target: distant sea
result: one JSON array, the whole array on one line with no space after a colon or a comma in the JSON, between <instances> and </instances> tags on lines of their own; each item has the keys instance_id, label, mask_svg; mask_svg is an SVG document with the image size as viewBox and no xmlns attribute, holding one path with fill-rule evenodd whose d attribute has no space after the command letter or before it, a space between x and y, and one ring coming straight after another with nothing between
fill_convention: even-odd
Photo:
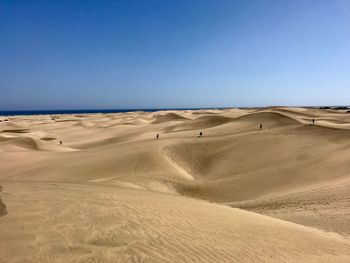
<instances>
[{"instance_id":1,"label":"distant sea","mask_svg":"<svg viewBox=\"0 0 350 263\"><path fill-rule=\"evenodd\" d=\"M0 116L6 116L27 115L44 115L65 114L81 114L102 113L114 113L133 112L137 111L152 112L163 110L187 110L210 109L208 108L170 108L168 109L99 109L67 110L38 110L16 111L0 111ZM215 108L218 109L225 109L223 108Z\"/></svg>"}]
</instances>

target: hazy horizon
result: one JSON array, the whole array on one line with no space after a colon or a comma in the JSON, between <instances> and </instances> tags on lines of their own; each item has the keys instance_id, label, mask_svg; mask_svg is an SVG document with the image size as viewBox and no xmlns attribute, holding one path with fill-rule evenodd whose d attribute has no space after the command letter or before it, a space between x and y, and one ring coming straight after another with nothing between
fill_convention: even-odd
<instances>
[{"instance_id":1,"label":"hazy horizon","mask_svg":"<svg viewBox=\"0 0 350 263\"><path fill-rule=\"evenodd\" d=\"M350 80L349 76L350 60L350 2L345 0L299 1L272 1L88 1L0 1L0 111L108 109L149 109L259 107L275 105L288 106L312 106L347 105L350 97Z\"/></svg>"}]
</instances>

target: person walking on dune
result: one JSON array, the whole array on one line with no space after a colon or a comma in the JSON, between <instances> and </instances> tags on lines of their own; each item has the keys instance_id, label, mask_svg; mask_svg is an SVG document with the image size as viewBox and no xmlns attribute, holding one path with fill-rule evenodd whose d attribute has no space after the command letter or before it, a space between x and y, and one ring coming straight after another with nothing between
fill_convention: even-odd
<instances>
[{"instance_id":1,"label":"person walking on dune","mask_svg":"<svg viewBox=\"0 0 350 263\"><path fill-rule=\"evenodd\" d=\"M159 138L159 132L156 136L157 141Z\"/></svg>"},{"instance_id":2,"label":"person walking on dune","mask_svg":"<svg viewBox=\"0 0 350 263\"><path fill-rule=\"evenodd\" d=\"M312 119L313 125L315 125L315 119L314 118Z\"/></svg>"},{"instance_id":3,"label":"person walking on dune","mask_svg":"<svg viewBox=\"0 0 350 263\"><path fill-rule=\"evenodd\" d=\"M262 130L263 126L262 127L262 123L260 123L260 130Z\"/></svg>"},{"instance_id":4,"label":"person walking on dune","mask_svg":"<svg viewBox=\"0 0 350 263\"><path fill-rule=\"evenodd\" d=\"M203 134L202 131L200 131L199 136L200 137L202 137Z\"/></svg>"},{"instance_id":5,"label":"person walking on dune","mask_svg":"<svg viewBox=\"0 0 350 263\"><path fill-rule=\"evenodd\" d=\"M62 145L62 141L60 139L60 145Z\"/></svg>"}]
</instances>

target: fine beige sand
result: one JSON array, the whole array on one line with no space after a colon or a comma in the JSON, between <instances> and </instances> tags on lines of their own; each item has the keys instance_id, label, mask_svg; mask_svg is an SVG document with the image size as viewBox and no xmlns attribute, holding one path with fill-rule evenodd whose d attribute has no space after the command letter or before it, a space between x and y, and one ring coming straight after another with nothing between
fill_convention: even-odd
<instances>
[{"instance_id":1,"label":"fine beige sand","mask_svg":"<svg viewBox=\"0 0 350 263\"><path fill-rule=\"evenodd\" d=\"M345 110L275 107L271 108L142 112L107 114L49 115L0 117L0 262L328 262L350 262L350 114ZM198 136L201 130L204 136ZM157 132L161 136L156 140Z\"/></svg>"}]
</instances>

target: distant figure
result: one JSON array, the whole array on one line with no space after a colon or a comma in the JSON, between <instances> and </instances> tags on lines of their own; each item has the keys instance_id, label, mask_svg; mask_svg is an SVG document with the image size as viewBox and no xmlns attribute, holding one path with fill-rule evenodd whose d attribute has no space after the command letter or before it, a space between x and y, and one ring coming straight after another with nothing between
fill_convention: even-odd
<instances>
[{"instance_id":1,"label":"distant figure","mask_svg":"<svg viewBox=\"0 0 350 263\"><path fill-rule=\"evenodd\" d=\"M200 131L199 136L200 138L203 134L202 131Z\"/></svg>"},{"instance_id":2,"label":"distant figure","mask_svg":"<svg viewBox=\"0 0 350 263\"><path fill-rule=\"evenodd\" d=\"M315 119L314 118L312 120L314 126L315 122Z\"/></svg>"},{"instance_id":3,"label":"distant figure","mask_svg":"<svg viewBox=\"0 0 350 263\"><path fill-rule=\"evenodd\" d=\"M62 145L62 141L60 139L60 145Z\"/></svg>"},{"instance_id":4,"label":"distant figure","mask_svg":"<svg viewBox=\"0 0 350 263\"><path fill-rule=\"evenodd\" d=\"M260 130L262 130L262 126L263 127L261 123L260 124Z\"/></svg>"},{"instance_id":5,"label":"distant figure","mask_svg":"<svg viewBox=\"0 0 350 263\"><path fill-rule=\"evenodd\" d=\"M159 132L156 136L157 141L159 138Z\"/></svg>"}]
</instances>

